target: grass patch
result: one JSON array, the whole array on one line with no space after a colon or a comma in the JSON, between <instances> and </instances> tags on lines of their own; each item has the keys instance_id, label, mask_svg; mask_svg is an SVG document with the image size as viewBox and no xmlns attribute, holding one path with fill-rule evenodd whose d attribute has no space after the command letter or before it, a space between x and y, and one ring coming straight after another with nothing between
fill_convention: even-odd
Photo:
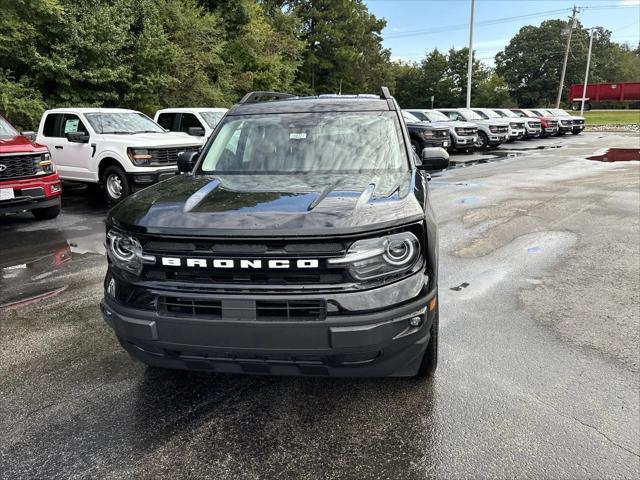
<instances>
[{"instance_id":1,"label":"grass patch","mask_svg":"<svg viewBox=\"0 0 640 480\"><path fill-rule=\"evenodd\" d=\"M584 116L586 120L586 125L619 125L640 124L640 110L613 110L601 111L593 110L595 111L584 112Z\"/></svg>"}]
</instances>

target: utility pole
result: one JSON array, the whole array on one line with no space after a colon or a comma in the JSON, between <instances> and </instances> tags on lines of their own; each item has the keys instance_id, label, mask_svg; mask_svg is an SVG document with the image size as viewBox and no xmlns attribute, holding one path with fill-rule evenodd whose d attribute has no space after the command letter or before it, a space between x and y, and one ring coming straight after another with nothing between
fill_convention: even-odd
<instances>
[{"instance_id":1,"label":"utility pole","mask_svg":"<svg viewBox=\"0 0 640 480\"><path fill-rule=\"evenodd\" d=\"M589 74L590 64L592 49L593 40L596 32L595 28L592 28L590 37L587 60L585 76L583 84L583 90L581 102L581 108L580 115L583 116L588 79Z\"/></svg>"},{"instance_id":2,"label":"utility pole","mask_svg":"<svg viewBox=\"0 0 640 480\"><path fill-rule=\"evenodd\" d=\"M569 29L565 51L563 64L560 81L556 102L555 108L559 108L562 96L563 91L563 87L570 48L570 44L573 30L576 26L577 20L576 16L578 12L578 8L574 4L572 12L572 16L569 22Z\"/></svg>"},{"instance_id":3,"label":"utility pole","mask_svg":"<svg viewBox=\"0 0 640 480\"><path fill-rule=\"evenodd\" d=\"M471 92L472 78L473 56L473 36L474 18L474 14L475 0L471 0L471 11L470 24L469 43L469 47L467 81L467 87L466 108L471 108Z\"/></svg>"}]
</instances>

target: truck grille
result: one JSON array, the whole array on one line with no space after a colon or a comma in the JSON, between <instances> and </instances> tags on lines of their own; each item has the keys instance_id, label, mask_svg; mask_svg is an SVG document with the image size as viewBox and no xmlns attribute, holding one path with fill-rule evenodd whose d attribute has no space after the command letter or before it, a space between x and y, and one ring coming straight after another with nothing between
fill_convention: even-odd
<instances>
[{"instance_id":1,"label":"truck grille","mask_svg":"<svg viewBox=\"0 0 640 480\"><path fill-rule=\"evenodd\" d=\"M183 147L152 148L147 150L152 157L152 165L171 165L176 164L178 154L181 152L197 152L200 147L198 146L187 146Z\"/></svg>"},{"instance_id":2,"label":"truck grille","mask_svg":"<svg viewBox=\"0 0 640 480\"><path fill-rule=\"evenodd\" d=\"M547 124L548 122L548 127L550 128L557 127L558 125L558 121L548 121Z\"/></svg>"},{"instance_id":3,"label":"truck grille","mask_svg":"<svg viewBox=\"0 0 640 480\"><path fill-rule=\"evenodd\" d=\"M266 321L321 321L326 319L327 310L324 300L260 300L254 301L248 300L227 309L228 313L224 314L225 319ZM161 296L158 300L158 314L180 318L193 318L215 320L223 319L223 300L216 300Z\"/></svg>"},{"instance_id":4,"label":"truck grille","mask_svg":"<svg viewBox=\"0 0 640 480\"><path fill-rule=\"evenodd\" d=\"M506 126L499 126L491 127L490 129L492 133L499 133L497 134L507 133L508 131L508 126L504 125Z\"/></svg>"},{"instance_id":5,"label":"truck grille","mask_svg":"<svg viewBox=\"0 0 640 480\"><path fill-rule=\"evenodd\" d=\"M573 124L576 125L584 125L584 120L578 119L574 120L573 119Z\"/></svg>"},{"instance_id":6,"label":"truck grille","mask_svg":"<svg viewBox=\"0 0 640 480\"><path fill-rule=\"evenodd\" d=\"M465 127L463 128L456 128L455 130L458 135L465 136L475 136L477 133L477 128L469 127Z\"/></svg>"},{"instance_id":7,"label":"truck grille","mask_svg":"<svg viewBox=\"0 0 640 480\"><path fill-rule=\"evenodd\" d=\"M441 130L435 130L434 133L434 137L437 138L447 138L449 135L449 130L447 129L443 129Z\"/></svg>"},{"instance_id":8,"label":"truck grille","mask_svg":"<svg viewBox=\"0 0 640 480\"><path fill-rule=\"evenodd\" d=\"M511 124L510 122L510 127L513 129L524 129L525 126L523 122L512 122Z\"/></svg>"},{"instance_id":9,"label":"truck grille","mask_svg":"<svg viewBox=\"0 0 640 480\"><path fill-rule=\"evenodd\" d=\"M42 155L32 155L0 156L0 165L6 167L0 170L0 179L13 179L33 176L37 174L37 168L36 164Z\"/></svg>"}]
</instances>

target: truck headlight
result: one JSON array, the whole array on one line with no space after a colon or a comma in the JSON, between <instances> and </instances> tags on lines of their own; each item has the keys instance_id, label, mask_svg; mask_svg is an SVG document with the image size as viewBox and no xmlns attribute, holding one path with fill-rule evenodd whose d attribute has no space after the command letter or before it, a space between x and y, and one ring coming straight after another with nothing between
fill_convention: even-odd
<instances>
[{"instance_id":1,"label":"truck headlight","mask_svg":"<svg viewBox=\"0 0 640 480\"><path fill-rule=\"evenodd\" d=\"M414 266L420 254L420 245L418 240L410 231L377 238L360 240L353 243L344 257L329 259L328 266L343 266L347 268L354 279L363 281L406 272Z\"/></svg>"},{"instance_id":2,"label":"truck headlight","mask_svg":"<svg viewBox=\"0 0 640 480\"><path fill-rule=\"evenodd\" d=\"M142 148L131 148L131 147L127 149L127 153L132 163L136 166L147 166L150 164L153 157L149 152L148 149Z\"/></svg>"},{"instance_id":3,"label":"truck headlight","mask_svg":"<svg viewBox=\"0 0 640 480\"><path fill-rule=\"evenodd\" d=\"M54 167L48 152L42 154L34 157L34 162L36 169L36 175L50 174L54 172Z\"/></svg>"},{"instance_id":4,"label":"truck headlight","mask_svg":"<svg viewBox=\"0 0 640 480\"><path fill-rule=\"evenodd\" d=\"M496 126L490 126L489 129L491 133L497 133L498 131L498 127Z\"/></svg>"},{"instance_id":5,"label":"truck headlight","mask_svg":"<svg viewBox=\"0 0 640 480\"><path fill-rule=\"evenodd\" d=\"M140 274L145 263L151 264L155 263L155 257L150 255L144 255L142 247L139 241L132 237L114 230L110 230L107 234L106 238L107 254L116 267L136 275Z\"/></svg>"}]
</instances>

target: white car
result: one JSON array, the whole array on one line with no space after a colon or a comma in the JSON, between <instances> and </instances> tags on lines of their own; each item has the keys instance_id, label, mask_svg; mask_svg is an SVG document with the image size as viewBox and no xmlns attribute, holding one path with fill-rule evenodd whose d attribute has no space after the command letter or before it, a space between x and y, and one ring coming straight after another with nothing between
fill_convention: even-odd
<instances>
[{"instance_id":1,"label":"white car","mask_svg":"<svg viewBox=\"0 0 640 480\"><path fill-rule=\"evenodd\" d=\"M561 125L564 127L568 126L568 121L571 120L571 133L575 135L579 134L584 130L585 126L585 117L568 113L568 112L562 109L548 108L544 110L550 113L550 115L555 115L561 119Z\"/></svg>"},{"instance_id":2,"label":"white car","mask_svg":"<svg viewBox=\"0 0 640 480\"><path fill-rule=\"evenodd\" d=\"M176 132L183 132L195 136L200 136L209 137L217 125L227 112L226 108L169 108L160 110L155 113L154 120L165 129Z\"/></svg>"},{"instance_id":3,"label":"white car","mask_svg":"<svg viewBox=\"0 0 640 480\"><path fill-rule=\"evenodd\" d=\"M508 123L508 141L520 140L525 137L526 130L524 121L517 119L510 119L505 121ZM496 119L504 121L506 118L491 109L487 108L473 108L473 111L482 117L486 120Z\"/></svg>"},{"instance_id":4,"label":"white car","mask_svg":"<svg viewBox=\"0 0 640 480\"><path fill-rule=\"evenodd\" d=\"M108 200L116 204L134 191L177 174L177 153L197 151L201 148L202 140L183 133L168 132L144 114L134 110L107 108L60 108L46 111L41 119L36 141L48 147L61 179L101 185Z\"/></svg>"}]
</instances>

